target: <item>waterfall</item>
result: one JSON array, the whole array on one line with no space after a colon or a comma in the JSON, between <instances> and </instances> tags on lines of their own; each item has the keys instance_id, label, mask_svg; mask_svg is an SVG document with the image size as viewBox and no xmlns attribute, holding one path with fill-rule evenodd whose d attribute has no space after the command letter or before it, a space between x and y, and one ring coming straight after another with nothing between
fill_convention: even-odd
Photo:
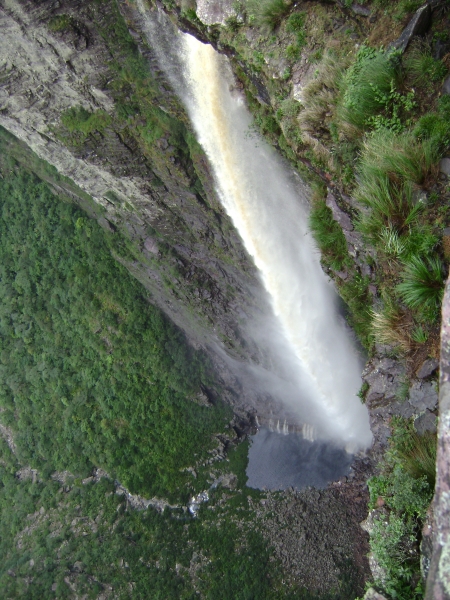
<instances>
[{"instance_id":1,"label":"waterfall","mask_svg":"<svg viewBox=\"0 0 450 600\"><path fill-rule=\"evenodd\" d=\"M165 16L157 12L150 13L141 0L137 0L149 40L163 69L186 107L200 143L204 149L212 166L219 196L260 273L265 288L269 295L282 340L266 339L264 343L277 343L276 353L290 373L284 387L278 382L278 395L322 436L329 437L353 450L370 446L371 436L367 411L356 395L361 385L361 364L348 332L337 312L335 291L320 267L319 255L307 227L307 187L298 182L271 148L252 130L252 121L241 95L233 90L234 80L227 59L189 35L176 32Z\"/></svg>"}]
</instances>

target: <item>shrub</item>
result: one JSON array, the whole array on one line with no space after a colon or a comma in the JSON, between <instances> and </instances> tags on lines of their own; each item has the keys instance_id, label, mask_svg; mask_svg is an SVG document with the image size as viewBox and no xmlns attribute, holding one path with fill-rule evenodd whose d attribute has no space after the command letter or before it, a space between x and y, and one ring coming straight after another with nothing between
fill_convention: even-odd
<instances>
[{"instance_id":1,"label":"shrub","mask_svg":"<svg viewBox=\"0 0 450 600\"><path fill-rule=\"evenodd\" d=\"M341 82L342 97L340 108L340 120L362 131L367 128L369 119L385 108L385 102L382 95L389 95L392 89L400 83L401 75L400 63L395 53L390 54L370 48L363 45L358 52L355 61L347 71Z\"/></svg>"},{"instance_id":2,"label":"shrub","mask_svg":"<svg viewBox=\"0 0 450 600\"><path fill-rule=\"evenodd\" d=\"M290 6L283 0L249 0L248 5L249 11L254 15L257 24L272 31L280 24L282 20L290 10Z\"/></svg>"},{"instance_id":3,"label":"shrub","mask_svg":"<svg viewBox=\"0 0 450 600\"><path fill-rule=\"evenodd\" d=\"M429 258L425 259L418 256L413 256L405 263L405 267L401 277L403 281L397 285L396 289L403 301L409 308L420 311L425 318L433 320L438 317L438 310L442 299L444 283L444 276L443 265L441 261L438 257Z\"/></svg>"},{"instance_id":4,"label":"shrub","mask_svg":"<svg viewBox=\"0 0 450 600\"><path fill-rule=\"evenodd\" d=\"M380 176L363 183L357 191L357 198L364 204L370 207L370 212L361 214L357 224L362 233L382 249L386 251L383 237L390 236L391 249L394 242L394 235L397 239L397 250L401 250L401 242L398 235L416 219L423 206L418 203L413 205L411 185L407 184L391 185L387 177Z\"/></svg>"},{"instance_id":5,"label":"shrub","mask_svg":"<svg viewBox=\"0 0 450 600\"><path fill-rule=\"evenodd\" d=\"M377 583L390 597L402 600L422 599L420 584L416 585L420 578L420 568L417 538L417 533L420 529L433 495L434 483L436 435L431 434L419 435L415 432L412 422L394 416L391 422L392 434L389 440L389 448L379 466L380 475L371 478L368 482L371 509L375 507L379 496L383 498L389 512L375 520L370 540L370 545L374 557L383 570L383 575Z\"/></svg>"},{"instance_id":6,"label":"shrub","mask_svg":"<svg viewBox=\"0 0 450 600\"><path fill-rule=\"evenodd\" d=\"M286 58L291 61L296 61L300 58L301 54L301 48L297 45L293 44L289 44L291 45L288 45L285 51Z\"/></svg>"},{"instance_id":7,"label":"shrub","mask_svg":"<svg viewBox=\"0 0 450 600\"><path fill-rule=\"evenodd\" d=\"M293 98L287 98L281 102L280 106L281 116L284 117L296 117L301 109L301 106L299 102Z\"/></svg>"}]
</instances>

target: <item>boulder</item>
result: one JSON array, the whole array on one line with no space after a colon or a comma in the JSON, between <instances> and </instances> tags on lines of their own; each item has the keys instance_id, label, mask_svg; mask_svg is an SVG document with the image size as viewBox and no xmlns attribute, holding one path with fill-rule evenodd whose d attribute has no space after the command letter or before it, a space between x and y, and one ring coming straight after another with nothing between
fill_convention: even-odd
<instances>
[{"instance_id":1,"label":"boulder","mask_svg":"<svg viewBox=\"0 0 450 600\"><path fill-rule=\"evenodd\" d=\"M413 17L398 39L388 45L388 50L399 50L403 53L414 36L424 34L428 29L431 22L431 10L430 5L426 4L418 9Z\"/></svg>"},{"instance_id":2,"label":"boulder","mask_svg":"<svg viewBox=\"0 0 450 600\"><path fill-rule=\"evenodd\" d=\"M437 416L428 410L415 419L414 423L414 427L418 434L422 435L426 432L436 433L437 429Z\"/></svg>"},{"instance_id":3,"label":"boulder","mask_svg":"<svg viewBox=\"0 0 450 600\"><path fill-rule=\"evenodd\" d=\"M417 414L426 410L433 411L437 408L438 402L438 396L435 382L427 382L415 381L410 388L409 397L409 404L416 409Z\"/></svg>"},{"instance_id":4,"label":"boulder","mask_svg":"<svg viewBox=\"0 0 450 600\"><path fill-rule=\"evenodd\" d=\"M433 357L429 359L425 360L417 371L416 375L418 379L423 379L428 377L436 371L439 365L439 361Z\"/></svg>"}]
</instances>

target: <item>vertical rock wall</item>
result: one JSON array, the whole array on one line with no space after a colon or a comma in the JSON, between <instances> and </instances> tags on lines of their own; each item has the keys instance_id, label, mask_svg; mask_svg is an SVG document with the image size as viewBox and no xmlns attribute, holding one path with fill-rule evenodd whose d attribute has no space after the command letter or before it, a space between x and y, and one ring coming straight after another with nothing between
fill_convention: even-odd
<instances>
[{"instance_id":1,"label":"vertical rock wall","mask_svg":"<svg viewBox=\"0 0 450 600\"><path fill-rule=\"evenodd\" d=\"M433 551L427 583L425 600L450 600L450 594L450 276L445 291L442 310L441 343L439 408L438 444L437 453L437 474L434 504L434 530Z\"/></svg>"}]
</instances>

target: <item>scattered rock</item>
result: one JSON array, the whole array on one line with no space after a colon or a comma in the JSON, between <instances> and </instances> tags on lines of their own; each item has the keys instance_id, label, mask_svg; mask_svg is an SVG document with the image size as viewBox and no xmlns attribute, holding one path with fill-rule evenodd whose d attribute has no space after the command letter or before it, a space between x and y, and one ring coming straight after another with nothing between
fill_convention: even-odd
<instances>
[{"instance_id":1,"label":"scattered rock","mask_svg":"<svg viewBox=\"0 0 450 600\"><path fill-rule=\"evenodd\" d=\"M433 58L436 60L441 60L450 50L450 45L447 41L437 40L434 46L433 51Z\"/></svg>"},{"instance_id":2,"label":"scattered rock","mask_svg":"<svg viewBox=\"0 0 450 600\"><path fill-rule=\"evenodd\" d=\"M403 380L405 369L399 362L389 358L376 358L370 362L363 374L363 380L370 386L366 396L366 401L372 404L378 400L392 401L395 397Z\"/></svg>"},{"instance_id":3,"label":"scattered rock","mask_svg":"<svg viewBox=\"0 0 450 600\"><path fill-rule=\"evenodd\" d=\"M428 377L436 371L439 365L439 361L435 358L431 358L424 361L421 366L416 373L417 379L423 379Z\"/></svg>"},{"instance_id":4,"label":"scattered rock","mask_svg":"<svg viewBox=\"0 0 450 600\"><path fill-rule=\"evenodd\" d=\"M342 229L346 231L353 231L354 227L350 218L337 204L336 199L329 191L325 202L327 207L331 209L333 216L334 220L338 222Z\"/></svg>"}]
</instances>

